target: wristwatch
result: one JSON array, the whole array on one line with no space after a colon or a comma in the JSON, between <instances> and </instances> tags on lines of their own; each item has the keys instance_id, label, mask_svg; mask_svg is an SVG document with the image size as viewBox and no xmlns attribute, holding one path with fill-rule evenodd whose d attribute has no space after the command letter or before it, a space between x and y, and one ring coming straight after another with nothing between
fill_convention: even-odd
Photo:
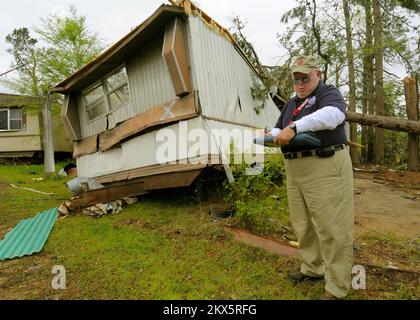
<instances>
[{"instance_id":1,"label":"wristwatch","mask_svg":"<svg viewBox=\"0 0 420 320\"><path fill-rule=\"evenodd\" d=\"M297 134L297 130L296 123L293 123L289 125L289 129L290 127L295 133L296 134Z\"/></svg>"}]
</instances>

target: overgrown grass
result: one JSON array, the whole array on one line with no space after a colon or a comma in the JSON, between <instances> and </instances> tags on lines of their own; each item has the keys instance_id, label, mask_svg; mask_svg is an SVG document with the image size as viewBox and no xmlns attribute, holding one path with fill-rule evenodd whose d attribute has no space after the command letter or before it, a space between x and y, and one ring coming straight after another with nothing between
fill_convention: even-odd
<instances>
[{"instance_id":1,"label":"overgrown grass","mask_svg":"<svg viewBox=\"0 0 420 320\"><path fill-rule=\"evenodd\" d=\"M182 189L169 195L160 193L144 198L118 215L97 219L81 216L73 216L57 221L47 242L41 253L31 256L13 260L0 262L0 299L52 299L56 298L75 299L306 299L314 297L321 289L309 287L293 288L285 278L290 265L297 269L296 262L281 258L258 249L243 245L233 240L223 230L224 224L213 220L208 214L208 203L196 204L190 196L179 196ZM58 205L70 195L64 185L67 179L56 177L37 182L31 179L43 177L42 166L0 166L1 197L0 212L0 237L22 219L32 217L38 212ZM63 265L67 272L67 289L63 291L51 290L52 268L56 265ZM51 197L6 187L7 182L55 194Z\"/></svg>"},{"instance_id":2,"label":"overgrown grass","mask_svg":"<svg viewBox=\"0 0 420 320\"><path fill-rule=\"evenodd\" d=\"M98 219L82 216L71 216L57 221L48 240L41 253L9 261L0 261L0 299L302 299L313 299L323 292L323 283L307 283L293 287L287 279L287 273L299 269L298 260L273 255L262 250L238 243L223 231L224 223L215 221L207 214L210 203L197 203L191 193L184 190L176 190L171 192L161 192L141 198L140 202L125 209L118 215ZM31 179L43 176L42 166L0 166L0 238L22 219L32 217L38 212L57 206L70 195L64 184L67 179L54 176L38 182ZM409 284L402 282L403 286L390 292L375 291L375 298L398 299L412 298L415 292ZM51 289L52 268L57 265L65 266L67 274L67 289L59 291ZM55 194L51 197L6 187L11 183ZM349 299L372 298L364 292L353 292ZM263 205L285 217L288 215L271 207L270 199ZM286 200L273 197L280 209ZM369 274L369 285L374 281L380 286L381 282Z\"/></svg>"}]
</instances>

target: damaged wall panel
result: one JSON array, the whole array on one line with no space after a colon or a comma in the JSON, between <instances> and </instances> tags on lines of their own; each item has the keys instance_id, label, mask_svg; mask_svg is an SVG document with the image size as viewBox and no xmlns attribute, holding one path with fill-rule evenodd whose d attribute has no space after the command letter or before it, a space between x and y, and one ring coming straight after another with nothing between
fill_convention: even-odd
<instances>
[{"instance_id":1,"label":"damaged wall panel","mask_svg":"<svg viewBox=\"0 0 420 320\"><path fill-rule=\"evenodd\" d=\"M75 158L90 154L95 153L98 151L98 135L97 135L90 137L83 140L79 142L75 142L74 145L74 150L73 155Z\"/></svg>"},{"instance_id":2,"label":"damaged wall panel","mask_svg":"<svg viewBox=\"0 0 420 320\"><path fill-rule=\"evenodd\" d=\"M111 130L102 133L99 137L99 149L101 152L108 150L121 141L146 129L154 126L187 119L198 116L198 112L196 106L195 94L191 94L186 97L168 102L162 105L140 114Z\"/></svg>"},{"instance_id":3,"label":"damaged wall panel","mask_svg":"<svg viewBox=\"0 0 420 320\"><path fill-rule=\"evenodd\" d=\"M61 111L61 115L60 116L65 128L66 132L68 136L72 141L76 141L81 139L82 135L79 116L77 105L77 100L74 94L70 94L66 95L64 101Z\"/></svg>"},{"instance_id":4,"label":"damaged wall panel","mask_svg":"<svg viewBox=\"0 0 420 320\"><path fill-rule=\"evenodd\" d=\"M160 34L144 48L139 49L137 53L127 61L126 65L130 94L130 98L134 115L147 111L151 108L162 104L173 99L177 96L167 67L162 56L163 35L164 29Z\"/></svg>"},{"instance_id":5,"label":"damaged wall panel","mask_svg":"<svg viewBox=\"0 0 420 320\"><path fill-rule=\"evenodd\" d=\"M189 67L187 46L185 32L185 23L178 17L168 24L165 33L163 48L162 54L168 67L177 96L183 96L193 91L192 90Z\"/></svg>"}]
</instances>

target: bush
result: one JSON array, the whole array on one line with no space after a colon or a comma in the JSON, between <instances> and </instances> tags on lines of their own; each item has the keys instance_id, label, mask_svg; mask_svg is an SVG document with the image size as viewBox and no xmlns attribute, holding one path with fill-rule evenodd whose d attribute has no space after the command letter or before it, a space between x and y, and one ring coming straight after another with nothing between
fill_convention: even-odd
<instances>
[{"instance_id":1,"label":"bush","mask_svg":"<svg viewBox=\"0 0 420 320\"><path fill-rule=\"evenodd\" d=\"M249 167L244 164L233 166L233 174L235 178L235 183L231 184L226 182L225 186L227 193L225 200L235 205L237 211L233 221L238 227L242 227L261 234L267 234L275 232L282 228L288 222L288 213L287 198L285 184L285 176L284 161L282 155L271 155L264 165L263 172L258 175L247 175L245 170Z\"/></svg>"}]
</instances>

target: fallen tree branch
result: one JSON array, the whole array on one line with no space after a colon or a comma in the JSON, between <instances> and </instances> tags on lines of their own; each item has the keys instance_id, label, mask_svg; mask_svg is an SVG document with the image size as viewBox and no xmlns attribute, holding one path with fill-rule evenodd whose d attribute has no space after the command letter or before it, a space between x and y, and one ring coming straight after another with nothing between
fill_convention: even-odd
<instances>
[{"instance_id":1,"label":"fallen tree branch","mask_svg":"<svg viewBox=\"0 0 420 320\"><path fill-rule=\"evenodd\" d=\"M412 120L400 119L391 117L374 115L352 112L347 111L346 114L346 121L351 122L358 123L364 125L377 127L397 131L401 131L414 134L420 134L420 122Z\"/></svg>"}]
</instances>

